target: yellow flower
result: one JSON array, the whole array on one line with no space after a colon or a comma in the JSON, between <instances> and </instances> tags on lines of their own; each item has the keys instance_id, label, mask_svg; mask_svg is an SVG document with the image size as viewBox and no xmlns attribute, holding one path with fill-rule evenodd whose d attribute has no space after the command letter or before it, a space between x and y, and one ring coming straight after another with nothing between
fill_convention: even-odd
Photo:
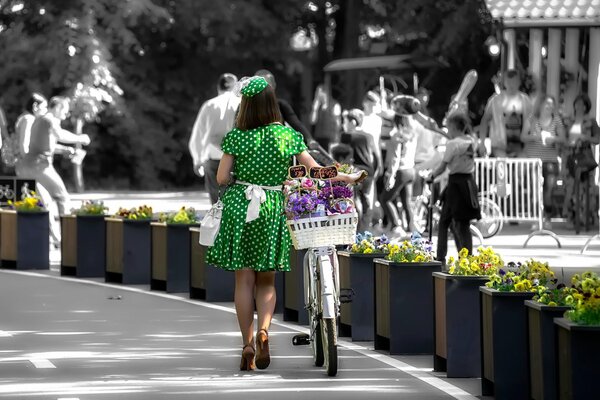
<instances>
[{"instance_id":1,"label":"yellow flower","mask_svg":"<svg viewBox=\"0 0 600 400\"><path fill-rule=\"evenodd\" d=\"M364 250L364 254L369 254L373 253L373 249L369 247Z\"/></svg>"},{"instance_id":2,"label":"yellow flower","mask_svg":"<svg viewBox=\"0 0 600 400\"><path fill-rule=\"evenodd\" d=\"M452 274L454 274L455 270L455 266L453 264L449 269L449 273Z\"/></svg>"},{"instance_id":3,"label":"yellow flower","mask_svg":"<svg viewBox=\"0 0 600 400\"><path fill-rule=\"evenodd\" d=\"M459 257L462 258L464 258L468 256L468 250L466 248L462 248L459 253Z\"/></svg>"}]
</instances>

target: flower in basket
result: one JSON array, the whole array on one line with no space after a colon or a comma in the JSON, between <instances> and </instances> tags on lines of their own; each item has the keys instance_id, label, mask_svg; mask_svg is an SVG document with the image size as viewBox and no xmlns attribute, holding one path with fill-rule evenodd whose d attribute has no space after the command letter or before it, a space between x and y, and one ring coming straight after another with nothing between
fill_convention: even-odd
<instances>
[{"instance_id":1,"label":"flower in basket","mask_svg":"<svg viewBox=\"0 0 600 400\"><path fill-rule=\"evenodd\" d=\"M137 208L126 209L120 207L116 215L118 217L129 220L151 220L153 216L152 208L144 205Z\"/></svg>"},{"instance_id":2,"label":"flower in basket","mask_svg":"<svg viewBox=\"0 0 600 400\"><path fill-rule=\"evenodd\" d=\"M166 214L162 212L159 217L159 222L165 222L168 224L178 224L185 225L196 224L199 220L196 212L194 208L189 208L183 207L176 212Z\"/></svg>"},{"instance_id":3,"label":"flower in basket","mask_svg":"<svg viewBox=\"0 0 600 400\"><path fill-rule=\"evenodd\" d=\"M297 219L303 216L314 214L320 211L322 215L318 216L325 216L325 203L320 199L316 190L312 190L310 191L297 191L290 194L287 198L285 209L286 214L289 219Z\"/></svg>"},{"instance_id":4,"label":"flower in basket","mask_svg":"<svg viewBox=\"0 0 600 400\"><path fill-rule=\"evenodd\" d=\"M352 253L366 254L379 253L388 253L389 239L384 235L378 237L374 237L371 232L367 231L363 233L357 233L355 243L349 248Z\"/></svg>"},{"instance_id":5,"label":"flower in basket","mask_svg":"<svg viewBox=\"0 0 600 400\"><path fill-rule=\"evenodd\" d=\"M490 280L486 284L487 287L501 291L510 292L527 292L536 291L539 285L545 288L548 284L555 284L558 282L554 277L554 272L549 268L548 263L544 263L531 259L522 264L510 262L506 270L502 268L496 273L490 276Z\"/></svg>"},{"instance_id":6,"label":"flower in basket","mask_svg":"<svg viewBox=\"0 0 600 400\"><path fill-rule=\"evenodd\" d=\"M389 252L385 259L395 262L404 263L409 263L413 262L417 263L424 262L430 262L434 260L433 246L431 242L423 238L417 233L413 233L410 242L406 240L400 243L388 244Z\"/></svg>"},{"instance_id":7,"label":"flower in basket","mask_svg":"<svg viewBox=\"0 0 600 400\"><path fill-rule=\"evenodd\" d=\"M94 215L98 216L105 215L109 208L104 205L103 201L96 201L90 200L88 201L84 201L81 206L77 209L72 209L71 212L76 215L81 216L89 216Z\"/></svg>"},{"instance_id":8,"label":"flower in basket","mask_svg":"<svg viewBox=\"0 0 600 400\"><path fill-rule=\"evenodd\" d=\"M485 247L480 246L475 254L469 255L467 249L463 248L458 254L458 259L454 259L454 257L449 257L448 264L450 266L448 272L454 275L492 275L497 273L499 269L504 267L504 263L501 257L490 247Z\"/></svg>"},{"instance_id":9,"label":"flower in basket","mask_svg":"<svg viewBox=\"0 0 600 400\"><path fill-rule=\"evenodd\" d=\"M354 194L353 189L343 182L332 182L328 181L321 189L319 193L319 197L326 206L327 215L342 214L350 213L354 211L354 207L353 198Z\"/></svg>"},{"instance_id":10,"label":"flower in basket","mask_svg":"<svg viewBox=\"0 0 600 400\"><path fill-rule=\"evenodd\" d=\"M577 324L586 325L600 325L600 278L596 273L590 272L584 272L581 276L577 274L572 277L572 295L566 299L568 304L572 306L573 310L567 311L564 316Z\"/></svg>"},{"instance_id":11,"label":"flower in basket","mask_svg":"<svg viewBox=\"0 0 600 400\"><path fill-rule=\"evenodd\" d=\"M47 210L42 200L36 192L32 191L26 195L22 197L22 200L14 202L8 200L8 206L13 209L19 212L42 212Z\"/></svg>"}]
</instances>

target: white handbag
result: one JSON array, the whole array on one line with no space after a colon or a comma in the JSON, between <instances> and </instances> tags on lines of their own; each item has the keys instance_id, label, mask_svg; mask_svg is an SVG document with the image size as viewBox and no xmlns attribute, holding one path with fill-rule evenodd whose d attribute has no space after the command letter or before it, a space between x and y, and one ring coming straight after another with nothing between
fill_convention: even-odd
<instances>
[{"instance_id":1,"label":"white handbag","mask_svg":"<svg viewBox=\"0 0 600 400\"><path fill-rule=\"evenodd\" d=\"M220 199L211 207L211 208L201 221L200 225L199 244L206 246L213 246L220 227L222 215L223 208L223 204Z\"/></svg>"}]
</instances>

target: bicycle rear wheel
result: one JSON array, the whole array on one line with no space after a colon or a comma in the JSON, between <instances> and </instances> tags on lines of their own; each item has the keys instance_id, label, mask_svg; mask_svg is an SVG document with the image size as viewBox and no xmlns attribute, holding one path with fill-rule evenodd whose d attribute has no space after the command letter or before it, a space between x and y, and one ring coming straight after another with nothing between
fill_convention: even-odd
<instances>
[{"instance_id":1,"label":"bicycle rear wheel","mask_svg":"<svg viewBox=\"0 0 600 400\"><path fill-rule=\"evenodd\" d=\"M489 238L494 236L500 232L503 227L503 214L500 208L493 200L486 198L480 199L481 219L474 224L479 230L484 238Z\"/></svg>"},{"instance_id":2,"label":"bicycle rear wheel","mask_svg":"<svg viewBox=\"0 0 600 400\"><path fill-rule=\"evenodd\" d=\"M323 318L320 323L322 328L322 349L323 349L327 373L328 376L336 376L338 367L337 342L337 332L336 319L332 318Z\"/></svg>"}]
</instances>

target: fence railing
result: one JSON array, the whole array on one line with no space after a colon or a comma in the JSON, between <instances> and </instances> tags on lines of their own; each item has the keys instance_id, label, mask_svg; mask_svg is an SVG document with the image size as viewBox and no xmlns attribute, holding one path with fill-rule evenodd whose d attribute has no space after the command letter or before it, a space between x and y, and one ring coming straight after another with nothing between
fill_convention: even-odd
<instances>
[{"instance_id":1,"label":"fence railing","mask_svg":"<svg viewBox=\"0 0 600 400\"><path fill-rule=\"evenodd\" d=\"M495 202L502 209L504 222L533 222L538 224L538 229L529 234L523 245L524 248L532 237L538 235L545 235L553 237L560 248L561 246L560 240L554 232L543 228L544 207L543 202L543 186L542 163L541 159L521 158L477 158L475 164L475 177L481 198L487 198Z\"/></svg>"}]
</instances>

